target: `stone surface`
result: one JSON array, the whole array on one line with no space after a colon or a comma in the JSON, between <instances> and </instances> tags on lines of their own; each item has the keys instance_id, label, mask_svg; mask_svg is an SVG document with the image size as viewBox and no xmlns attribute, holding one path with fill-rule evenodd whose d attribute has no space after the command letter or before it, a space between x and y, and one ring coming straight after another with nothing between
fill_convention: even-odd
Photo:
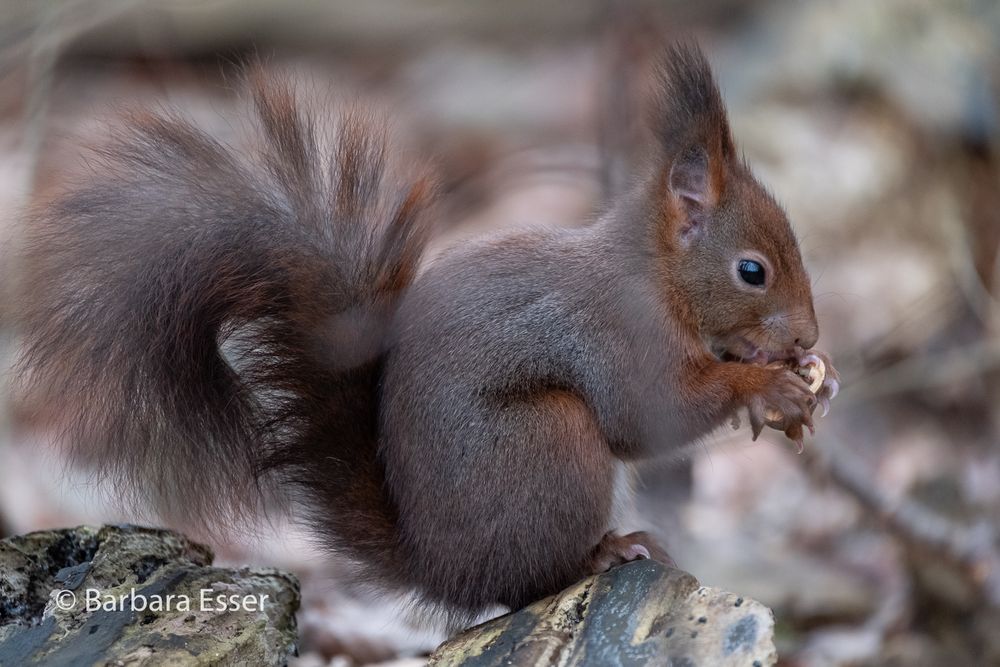
<instances>
[{"instance_id":1,"label":"stone surface","mask_svg":"<svg viewBox=\"0 0 1000 667\"><path fill-rule=\"evenodd\" d=\"M169 531L129 526L103 526L36 532L0 541L0 666L43 665L227 665L231 664L284 665L295 651L297 639L295 613L299 604L298 582L292 575L272 569L227 569L211 567L212 551Z\"/></svg>"},{"instance_id":2,"label":"stone surface","mask_svg":"<svg viewBox=\"0 0 1000 667\"><path fill-rule=\"evenodd\" d=\"M442 644L430 659L430 665L477 667L544 664L563 667L573 665L669 665L673 667L726 666L761 667L775 664L777 657L773 641L774 619L769 609L755 601L712 588L704 587L690 574L649 561L636 561L584 580L558 594L535 603L523 609L475 627Z\"/></svg>"}]
</instances>

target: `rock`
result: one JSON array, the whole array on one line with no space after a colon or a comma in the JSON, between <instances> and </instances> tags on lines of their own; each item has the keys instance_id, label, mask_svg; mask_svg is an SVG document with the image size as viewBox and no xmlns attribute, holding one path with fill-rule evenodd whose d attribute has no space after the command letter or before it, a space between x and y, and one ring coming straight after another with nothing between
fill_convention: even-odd
<instances>
[{"instance_id":1,"label":"rock","mask_svg":"<svg viewBox=\"0 0 1000 667\"><path fill-rule=\"evenodd\" d=\"M0 666L59 665L228 664L284 665L297 648L295 612L300 604L298 582L292 575L273 569L228 569L211 567L213 555L209 549L170 531L128 526L103 526L36 532L0 541Z\"/></svg>"},{"instance_id":2,"label":"rock","mask_svg":"<svg viewBox=\"0 0 1000 667\"><path fill-rule=\"evenodd\" d=\"M523 609L475 627L442 644L430 658L430 665L445 666L487 667L505 665L669 665L676 667L721 666L761 667L775 664L777 657L773 641L774 619L769 609L755 601L712 588L702 587L691 574L647 560L629 563L600 575L590 577L554 596L539 601Z\"/></svg>"}]
</instances>

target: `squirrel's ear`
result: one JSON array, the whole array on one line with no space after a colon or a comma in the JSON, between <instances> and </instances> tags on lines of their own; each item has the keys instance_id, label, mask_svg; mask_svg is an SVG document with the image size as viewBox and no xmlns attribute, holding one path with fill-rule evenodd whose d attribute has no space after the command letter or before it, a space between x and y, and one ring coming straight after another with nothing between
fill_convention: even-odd
<instances>
[{"instance_id":1,"label":"squirrel's ear","mask_svg":"<svg viewBox=\"0 0 1000 667\"><path fill-rule=\"evenodd\" d=\"M718 195L717 184L713 182L710 161L708 154L702 147L693 147L680 155L669 167L669 191L675 198L679 199L685 208L704 210L711 208L717 203Z\"/></svg>"},{"instance_id":2,"label":"squirrel's ear","mask_svg":"<svg viewBox=\"0 0 1000 667\"><path fill-rule=\"evenodd\" d=\"M734 158L735 150L722 100L707 61L697 46L680 44L668 47L657 68L658 80L654 125L661 149L661 163L669 195L686 215L687 223L694 224L697 214L711 209L716 205L725 187L726 164Z\"/></svg>"}]
</instances>

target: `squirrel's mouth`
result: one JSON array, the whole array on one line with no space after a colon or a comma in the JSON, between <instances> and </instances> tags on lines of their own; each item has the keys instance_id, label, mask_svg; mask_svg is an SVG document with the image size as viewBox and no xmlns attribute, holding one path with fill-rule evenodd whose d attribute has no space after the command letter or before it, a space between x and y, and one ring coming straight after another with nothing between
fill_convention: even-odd
<instances>
[{"instance_id":1,"label":"squirrel's mouth","mask_svg":"<svg viewBox=\"0 0 1000 667\"><path fill-rule=\"evenodd\" d=\"M783 361L795 355L789 350L769 350L759 347L744 337L738 337L724 341L713 341L710 345L710 350L720 361L744 363L758 365L765 365L777 361Z\"/></svg>"}]
</instances>

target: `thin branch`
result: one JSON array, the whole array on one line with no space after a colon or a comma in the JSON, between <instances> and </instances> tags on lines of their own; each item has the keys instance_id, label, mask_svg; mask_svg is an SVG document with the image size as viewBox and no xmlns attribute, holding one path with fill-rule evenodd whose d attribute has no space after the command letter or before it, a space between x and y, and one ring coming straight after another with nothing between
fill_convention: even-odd
<instances>
[{"instance_id":1,"label":"thin branch","mask_svg":"<svg viewBox=\"0 0 1000 667\"><path fill-rule=\"evenodd\" d=\"M821 457L814 457L807 469L817 477L834 483L885 524L889 531L909 549L937 555L956 570L971 587L980 592L984 600L992 607L1000 609L1000 542L996 529L989 521L983 520L967 525L954 521L931 510L922 504L906 498L896 499L883 491L857 456L843 442L833 442L830 447L824 447Z\"/></svg>"}]
</instances>

